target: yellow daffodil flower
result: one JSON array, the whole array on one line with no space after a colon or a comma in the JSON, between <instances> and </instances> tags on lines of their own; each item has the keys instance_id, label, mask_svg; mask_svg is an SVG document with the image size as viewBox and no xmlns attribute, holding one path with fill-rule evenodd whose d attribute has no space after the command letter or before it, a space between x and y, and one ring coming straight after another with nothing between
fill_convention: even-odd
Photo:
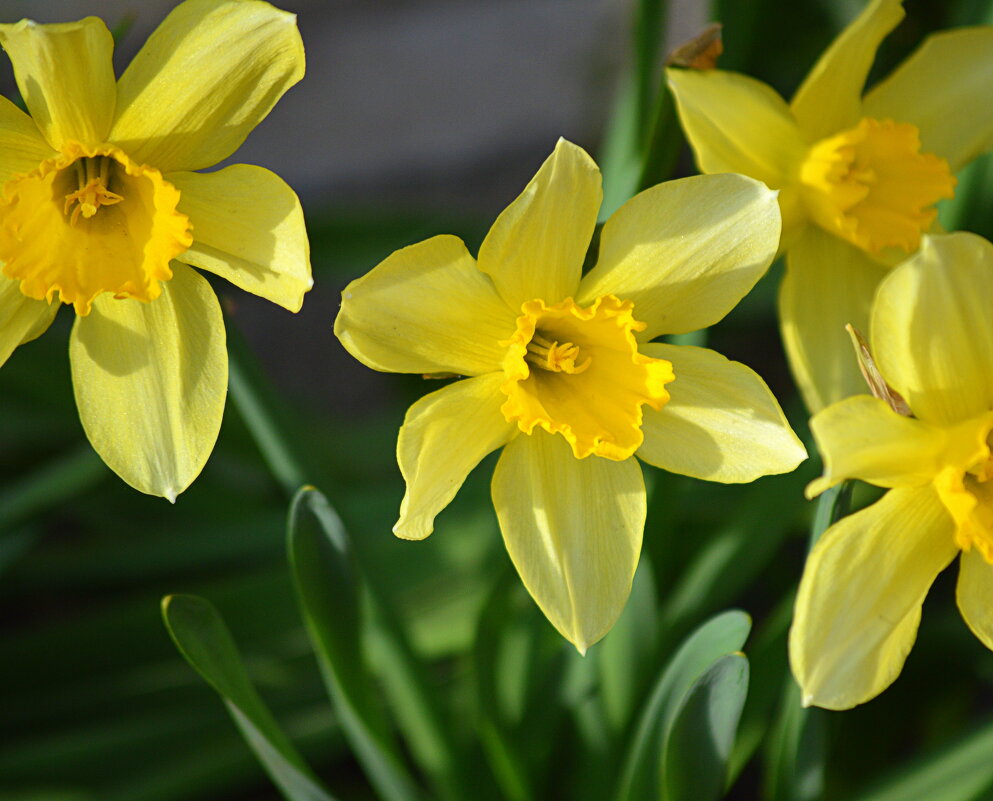
<instances>
[{"instance_id":1,"label":"yellow daffodil flower","mask_svg":"<svg viewBox=\"0 0 993 801\"><path fill-rule=\"evenodd\" d=\"M546 616L582 653L610 629L626 601L639 556L647 504L642 472L635 456L667 470L720 482L744 482L793 469L806 455L767 387L753 371L708 349L651 342L661 334L689 332L716 323L751 289L776 254L780 225L775 193L753 180L738 175L700 176L657 186L632 198L603 227L597 266L580 277L602 198L599 168L581 148L561 140L522 194L498 217L474 259L456 236L438 236L398 251L346 288L334 331L349 352L371 368L384 371L468 376L424 397L409 409L398 439L398 461L407 486L394 532L415 541L432 533L435 516L452 500L470 470L487 454L504 445L493 479L492 496L506 547L525 584Z\"/></svg>"},{"instance_id":2,"label":"yellow daffodil flower","mask_svg":"<svg viewBox=\"0 0 993 801\"><path fill-rule=\"evenodd\" d=\"M168 15L117 81L112 66L113 39L102 21L92 17L74 23L43 25L27 20L0 26L0 42L12 61L15 77L30 116L0 96L0 365L16 347L44 333L62 303L73 305L76 317L69 344L75 398L86 435L106 464L137 490L174 500L200 472L213 447L220 426L227 387L227 358L221 309L209 283L190 266L212 272L253 293L296 312L312 283L307 236L297 196L278 176L260 167L237 164L212 173L194 172L229 157L304 71L304 53L294 16L254 0L186 0Z\"/></svg>"},{"instance_id":3,"label":"yellow daffodil flower","mask_svg":"<svg viewBox=\"0 0 993 801\"><path fill-rule=\"evenodd\" d=\"M871 347L879 370L888 385L906 402L912 416L899 413L886 401L866 395L846 398L812 417L812 430L825 461L825 475L810 485L809 494L815 494L845 479L856 478L890 489L879 501L829 527L810 553L800 586L790 641L791 664L807 703L834 709L848 708L874 697L895 680L914 641L924 598L936 575L961 552L957 597L961 614L978 639L993 649L993 306L993 245L976 235L959 233L924 237L919 252L883 279L871 311Z\"/></svg>"},{"instance_id":4,"label":"yellow daffodil flower","mask_svg":"<svg viewBox=\"0 0 993 801\"><path fill-rule=\"evenodd\" d=\"M668 76L685 130L702 173L737 172L753 177L780 191L787 268L779 299L782 336L791 367L808 407L814 412L834 401L862 391L863 383L850 351L845 324L864 330L875 288L891 266L917 249L921 236L936 220L935 202L953 196L956 171L993 145L993 105L989 101L993 72L993 27L969 28L935 34L892 73L862 96L863 86L881 40L898 24L904 14L900 0L872 0L823 54L788 106L772 88L747 76L724 71L668 70Z\"/></svg>"}]
</instances>

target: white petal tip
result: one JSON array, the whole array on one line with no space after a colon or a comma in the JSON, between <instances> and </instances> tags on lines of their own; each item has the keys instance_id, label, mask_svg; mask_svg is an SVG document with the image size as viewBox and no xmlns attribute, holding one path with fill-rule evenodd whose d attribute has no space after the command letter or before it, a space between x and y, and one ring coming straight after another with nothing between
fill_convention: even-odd
<instances>
[{"instance_id":1,"label":"white petal tip","mask_svg":"<svg viewBox=\"0 0 993 801\"><path fill-rule=\"evenodd\" d=\"M811 707L814 703L814 696L810 693L805 693L802 698L801 704L803 708L807 708Z\"/></svg>"},{"instance_id":2,"label":"white petal tip","mask_svg":"<svg viewBox=\"0 0 993 801\"><path fill-rule=\"evenodd\" d=\"M177 494L173 489L168 489L163 492L162 498L163 497L172 504L176 504L175 503L177 499Z\"/></svg>"}]
</instances>

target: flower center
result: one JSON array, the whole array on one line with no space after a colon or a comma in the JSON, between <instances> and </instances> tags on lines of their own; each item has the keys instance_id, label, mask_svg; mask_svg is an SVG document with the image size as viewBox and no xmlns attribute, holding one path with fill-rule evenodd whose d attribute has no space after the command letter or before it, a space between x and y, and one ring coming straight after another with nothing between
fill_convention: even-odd
<instances>
[{"instance_id":1,"label":"flower center","mask_svg":"<svg viewBox=\"0 0 993 801\"><path fill-rule=\"evenodd\" d=\"M800 180L806 205L812 217L820 226L869 252L876 253L887 247L898 247L909 254L919 247L921 233L929 228L938 213L933 205L941 199L953 197L956 183L946 160L929 153L921 153L919 130L910 124L864 118L855 127L813 144L800 169Z\"/></svg>"},{"instance_id":2,"label":"flower center","mask_svg":"<svg viewBox=\"0 0 993 801\"><path fill-rule=\"evenodd\" d=\"M89 147L69 141L56 156L41 163L37 169L6 181L0 193L0 257L6 277L19 281L23 295L51 302L57 292L62 302L73 304L78 315L87 315L95 298L108 291L118 298L132 298L148 302L161 293L161 283L173 277L169 262L192 245L189 219L177 209L181 194L156 169L133 162L121 149L108 145Z\"/></svg>"},{"instance_id":3,"label":"flower center","mask_svg":"<svg viewBox=\"0 0 993 801\"><path fill-rule=\"evenodd\" d=\"M95 158L78 158L72 165L76 174L78 189L65 196L64 212L68 214L72 210L70 221L72 225L76 224L80 215L87 219L93 217L102 205L113 205L121 202L125 198L109 190L111 164L115 163L109 156L99 156Z\"/></svg>"},{"instance_id":4,"label":"flower center","mask_svg":"<svg viewBox=\"0 0 993 801\"><path fill-rule=\"evenodd\" d=\"M993 457L990 446L991 432L993 428L993 412L956 426L948 432L947 465L937 476L935 485L939 495L956 525L956 544L964 551L976 546L987 562L993 564Z\"/></svg>"},{"instance_id":5,"label":"flower center","mask_svg":"<svg viewBox=\"0 0 993 801\"><path fill-rule=\"evenodd\" d=\"M675 379L670 362L641 355L634 334L646 326L633 318L633 303L606 294L584 309L569 298L549 307L540 298L523 304L515 334L504 343L508 348L503 367L506 378L501 389L508 397L501 409L508 422L517 422L520 430L530 435L537 425L550 433L564 436L578 459L593 454L618 461L630 457L642 443L642 405L658 410L670 399L664 385Z\"/></svg>"},{"instance_id":6,"label":"flower center","mask_svg":"<svg viewBox=\"0 0 993 801\"><path fill-rule=\"evenodd\" d=\"M526 346L527 350L524 357L527 362L542 369L553 372L564 372L570 374L578 374L584 372L593 361L589 356L577 367L575 363L580 351L579 347L570 342L562 344L549 340L536 331Z\"/></svg>"}]
</instances>

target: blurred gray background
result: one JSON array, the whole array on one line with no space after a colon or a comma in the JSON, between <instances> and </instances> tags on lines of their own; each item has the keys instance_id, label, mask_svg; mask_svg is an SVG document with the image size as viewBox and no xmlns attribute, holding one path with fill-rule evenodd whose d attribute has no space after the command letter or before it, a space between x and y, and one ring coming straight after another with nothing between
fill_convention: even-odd
<instances>
[{"instance_id":1,"label":"blurred gray background","mask_svg":"<svg viewBox=\"0 0 993 801\"><path fill-rule=\"evenodd\" d=\"M297 190L312 221L342 209L438 211L490 220L520 191L561 135L586 147L595 157L618 80L630 52L631 1L621 0L286 0L274 4L297 14L307 56L307 76L284 97L232 160L263 165L280 174ZM338 372L352 367L330 332L342 283L319 278L298 317L241 292L226 293L230 310L280 385L339 410L373 403L377 389L358 376L344 391ZM176 3L171 0L0 0L0 20L10 22L26 17L42 22L68 21L92 14L102 17L112 28L126 16L134 23L115 56L119 74L147 36ZM705 22L707 3L687 0L677 3L667 30L669 47L696 34ZM0 74L6 91L13 84L9 64L4 58ZM376 263L355 264L350 277L361 275ZM426 230L418 239L446 231Z\"/></svg>"}]
</instances>

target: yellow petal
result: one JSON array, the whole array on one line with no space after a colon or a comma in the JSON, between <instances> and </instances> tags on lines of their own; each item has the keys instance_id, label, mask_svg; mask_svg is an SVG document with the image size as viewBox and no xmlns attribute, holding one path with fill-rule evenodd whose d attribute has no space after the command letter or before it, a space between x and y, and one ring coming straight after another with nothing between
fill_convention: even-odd
<instances>
[{"instance_id":1,"label":"yellow petal","mask_svg":"<svg viewBox=\"0 0 993 801\"><path fill-rule=\"evenodd\" d=\"M883 400L866 395L845 398L817 413L812 419L810 425L824 462L824 476L811 484L808 490L809 498L846 479L857 478L882 487L919 486L931 482L942 467L941 457L946 441L943 429L913 418L898 414Z\"/></svg>"},{"instance_id":2,"label":"yellow petal","mask_svg":"<svg viewBox=\"0 0 993 801\"><path fill-rule=\"evenodd\" d=\"M808 407L812 413L844 397L865 393L867 389L845 326L851 324L864 333L868 328L869 310L876 287L885 274L884 268L858 248L813 226L808 226L794 242L787 254L787 269L779 294L779 308L782 337L787 357L795 380Z\"/></svg>"},{"instance_id":3,"label":"yellow petal","mask_svg":"<svg viewBox=\"0 0 993 801\"><path fill-rule=\"evenodd\" d=\"M501 296L511 308L518 310L522 303L536 299L554 303L575 294L602 198L600 169L583 149L561 138L554 150L524 190L497 218L481 246L479 253L479 268L491 277Z\"/></svg>"},{"instance_id":4,"label":"yellow petal","mask_svg":"<svg viewBox=\"0 0 993 801\"><path fill-rule=\"evenodd\" d=\"M791 104L792 111L809 141L813 142L842 129L854 126L862 116L861 93L881 41L903 18L902 0L871 0L864 9L839 35L822 55L797 92Z\"/></svg>"},{"instance_id":5,"label":"yellow petal","mask_svg":"<svg viewBox=\"0 0 993 801\"><path fill-rule=\"evenodd\" d=\"M925 595L938 574L956 554L952 521L931 487L893 489L873 505L836 523L822 536L808 558L800 585L790 637L790 659L793 673L801 687L805 704L832 709L847 709L875 697L896 679L914 642Z\"/></svg>"},{"instance_id":6,"label":"yellow petal","mask_svg":"<svg viewBox=\"0 0 993 801\"><path fill-rule=\"evenodd\" d=\"M968 626L980 641L988 648L993 650L993 565L987 562L976 548L961 555L956 596L959 609Z\"/></svg>"},{"instance_id":7,"label":"yellow petal","mask_svg":"<svg viewBox=\"0 0 993 801\"><path fill-rule=\"evenodd\" d=\"M504 376L499 372L458 381L424 397L410 407L400 430L397 446L398 461L407 486L394 532L400 538L418 540L432 534L435 516L451 502L469 473L486 455L503 445L514 436L516 426L506 421L499 408L506 397L499 390Z\"/></svg>"},{"instance_id":8,"label":"yellow petal","mask_svg":"<svg viewBox=\"0 0 993 801\"><path fill-rule=\"evenodd\" d=\"M304 52L294 15L255 0L187 0L174 9L149 38L119 80L117 116L110 134L111 141L126 150L137 161L152 164L162 171L195 170L213 165L231 155L288 89L304 75Z\"/></svg>"},{"instance_id":9,"label":"yellow petal","mask_svg":"<svg viewBox=\"0 0 993 801\"><path fill-rule=\"evenodd\" d=\"M659 411L645 409L643 426L644 442L637 452L639 457L652 464L675 473L726 483L748 482L762 476L792 471L808 454L790 427L777 401L762 379L748 367L709 349L653 343L641 346L644 355L671 361L676 379L668 386L671 401Z\"/></svg>"},{"instance_id":10,"label":"yellow petal","mask_svg":"<svg viewBox=\"0 0 993 801\"><path fill-rule=\"evenodd\" d=\"M692 148L700 171L706 173L740 173L757 179L777 190L794 181L794 173L806 154L807 146L785 101L769 86L748 76L719 70L669 69L666 74L676 100L682 126Z\"/></svg>"},{"instance_id":11,"label":"yellow petal","mask_svg":"<svg viewBox=\"0 0 993 801\"><path fill-rule=\"evenodd\" d=\"M132 299L119 300L104 294L95 301L90 315L77 318L70 341L70 356L75 396L84 430L97 453L126 483L143 492L174 500L199 474L213 447L221 423L227 387L227 357L223 319L217 299L206 280L186 265L173 263L174 275L154 302L145 303Z\"/></svg>"},{"instance_id":12,"label":"yellow petal","mask_svg":"<svg viewBox=\"0 0 993 801\"><path fill-rule=\"evenodd\" d=\"M780 216L775 193L757 181L738 174L696 176L659 184L636 195L613 214L602 230L598 265L582 280L578 301L584 305L607 293L634 302L634 316L648 325L638 338L643 342L664 333L683 333L709 326L724 317L765 273L777 250L780 232Z\"/></svg>"},{"instance_id":13,"label":"yellow petal","mask_svg":"<svg viewBox=\"0 0 993 801\"><path fill-rule=\"evenodd\" d=\"M335 323L335 333L349 352L369 367L382 371L420 373L448 372L463 375L475 375L500 370L507 346L498 344L515 333L517 313L502 302L489 278L480 272L460 239L445 234L396 251L366 275L348 285L342 293L342 306Z\"/></svg>"},{"instance_id":14,"label":"yellow petal","mask_svg":"<svg viewBox=\"0 0 993 801\"><path fill-rule=\"evenodd\" d=\"M41 335L49 326L54 319L60 304L35 300L24 295L19 288L19 282L0 276L0 365L4 364L17 347Z\"/></svg>"},{"instance_id":15,"label":"yellow petal","mask_svg":"<svg viewBox=\"0 0 993 801\"><path fill-rule=\"evenodd\" d=\"M42 136L33 120L5 97L0 96L0 182L6 182L16 175L28 172L38 167L41 162L55 156L55 152Z\"/></svg>"},{"instance_id":16,"label":"yellow petal","mask_svg":"<svg viewBox=\"0 0 993 801\"><path fill-rule=\"evenodd\" d=\"M866 95L864 106L866 115L911 123L919 129L923 151L933 153L947 160L954 172L993 146L993 104L989 104L989 93L993 78L993 27L980 27L941 32L928 37L920 48Z\"/></svg>"},{"instance_id":17,"label":"yellow petal","mask_svg":"<svg viewBox=\"0 0 993 801\"><path fill-rule=\"evenodd\" d=\"M555 628L582 653L610 630L626 603L639 557L646 510L645 491L641 469L636 458L618 462L593 456L578 461L563 438L537 431L533 436L521 435L508 442L498 463L492 482L493 499L506 547L528 591Z\"/></svg>"},{"instance_id":18,"label":"yellow petal","mask_svg":"<svg viewBox=\"0 0 993 801\"><path fill-rule=\"evenodd\" d=\"M890 272L880 287L872 312L871 344L878 366L889 384L904 397L914 414L925 421L948 424L966 420L993 408L993 296L993 245L980 237L966 232L947 235L925 236L918 253Z\"/></svg>"},{"instance_id":19,"label":"yellow petal","mask_svg":"<svg viewBox=\"0 0 993 801\"><path fill-rule=\"evenodd\" d=\"M112 62L113 40L104 23L96 17L89 17L78 22L42 25L29 20L0 26L0 43L11 58L17 83L31 116L50 145L58 150L69 139L91 146L104 144L115 112L115 79Z\"/></svg>"},{"instance_id":20,"label":"yellow petal","mask_svg":"<svg viewBox=\"0 0 993 801\"><path fill-rule=\"evenodd\" d=\"M264 168L248 165L233 165L214 173L171 173L166 177L181 193L179 210L189 216L193 229L194 244L180 257L184 262L217 274L243 289L296 312L301 308L304 295L312 286L309 244L302 211L296 194L281 178Z\"/></svg>"}]
</instances>

